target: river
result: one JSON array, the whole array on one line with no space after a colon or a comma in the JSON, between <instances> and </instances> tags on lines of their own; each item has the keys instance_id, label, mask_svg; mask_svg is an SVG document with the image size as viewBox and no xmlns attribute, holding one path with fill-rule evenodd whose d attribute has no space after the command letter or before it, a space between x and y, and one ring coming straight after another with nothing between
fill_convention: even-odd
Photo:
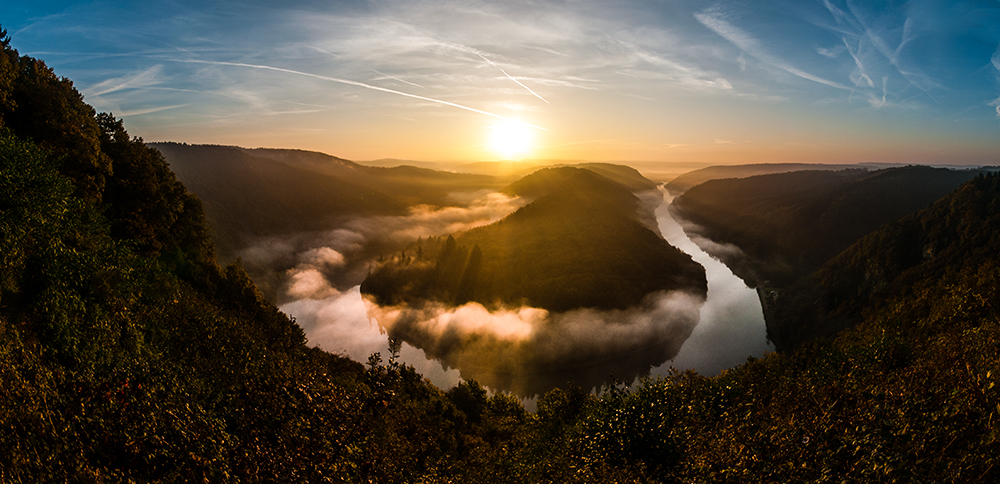
<instances>
[{"instance_id":1,"label":"river","mask_svg":"<svg viewBox=\"0 0 1000 484\"><path fill-rule=\"evenodd\" d=\"M705 268L708 282L707 300L701 309L699 323L673 360L652 370L651 375L666 374L671 366L680 370L692 369L704 375L715 375L724 370L745 362L748 356L758 357L774 349L766 337L766 328L760 301L755 289L750 288L725 265L699 248L684 231L679 223L670 215L669 206L673 199L662 187L664 201L656 210L656 217L660 231L668 242L686 253Z\"/></svg>"}]
</instances>

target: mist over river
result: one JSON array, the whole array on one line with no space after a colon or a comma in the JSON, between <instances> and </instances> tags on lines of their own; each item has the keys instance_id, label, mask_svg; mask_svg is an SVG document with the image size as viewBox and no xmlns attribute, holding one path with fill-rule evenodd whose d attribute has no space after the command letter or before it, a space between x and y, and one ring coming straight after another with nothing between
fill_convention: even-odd
<instances>
[{"instance_id":1,"label":"mist over river","mask_svg":"<svg viewBox=\"0 0 1000 484\"><path fill-rule=\"evenodd\" d=\"M672 217L669 210L670 196L662 191L649 193L643 198L655 208L656 221L660 231L668 242L691 256L706 269L708 282L707 298L700 309L695 309L697 324L684 326L679 322L669 330L678 335L668 351L654 352L662 356L651 359L649 365L655 365L649 372L654 375L669 373L671 366L681 370L693 369L704 375L711 375L744 362L748 356L758 357L772 348L767 341L762 309L755 290L748 287L723 264L703 251L685 233L681 224ZM280 309L293 317L304 330L310 343L331 352L345 355L357 361L365 362L371 354L378 352L387 360L388 347L387 336L373 316L372 305L363 299L358 285L341 292L324 283L320 277L314 281L309 278L320 274L304 271L294 276L305 286L311 288L310 283L323 289L309 291L311 295L282 305ZM423 351L404 342L400 351L400 361L410 365L440 388L450 388L462 379L458 369L448 368L441 362L428 358ZM641 314L640 320L667 328L672 325L665 305L659 310ZM604 362L579 371L593 375L605 376L612 373L622 378L622 371L605 372L606 368L621 367L604 357ZM521 382L517 388L544 388L549 382ZM635 359L634 352L623 351L620 360ZM488 386L489 379L471 375ZM476 318L494 319L497 315L480 315ZM531 378L530 373L517 375L513 378ZM509 320L517 315L509 313L502 316ZM662 329L657 334L661 337L668 329ZM678 352L676 345L683 340Z\"/></svg>"}]
</instances>

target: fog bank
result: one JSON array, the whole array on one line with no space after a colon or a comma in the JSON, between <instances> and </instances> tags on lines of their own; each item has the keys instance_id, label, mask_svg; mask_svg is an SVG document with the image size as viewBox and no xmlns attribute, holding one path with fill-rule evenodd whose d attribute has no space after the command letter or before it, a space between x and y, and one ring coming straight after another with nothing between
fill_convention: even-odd
<instances>
[{"instance_id":1,"label":"fog bank","mask_svg":"<svg viewBox=\"0 0 1000 484\"><path fill-rule=\"evenodd\" d=\"M455 308L434 304L420 308L404 307L381 307L367 301L368 313L389 336L408 342L449 367L458 369L464 379L474 379L495 390L509 391L526 398L569 384L576 384L588 390L617 379L629 381L674 357L697 323L702 298L677 291L649 294L639 306L623 310L601 311L586 308L556 314L530 306L491 312L478 303L471 303Z\"/></svg>"},{"instance_id":2,"label":"fog bank","mask_svg":"<svg viewBox=\"0 0 1000 484\"><path fill-rule=\"evenodd\" d=\"M499 220L526 204L526 200L496 192L484 191L451 194L455 206L437 207L422 205L411 207L406 216L381 216L350 219L329 230L297 233L261 238L237 253L247 270L264 293L280 306L304 298L323 298L327 295L314 293L324 284L339 291L346 291L364 280L372 262L382 256L390 256L418 239L467 230Z\"/></svg>"}]
</instances>

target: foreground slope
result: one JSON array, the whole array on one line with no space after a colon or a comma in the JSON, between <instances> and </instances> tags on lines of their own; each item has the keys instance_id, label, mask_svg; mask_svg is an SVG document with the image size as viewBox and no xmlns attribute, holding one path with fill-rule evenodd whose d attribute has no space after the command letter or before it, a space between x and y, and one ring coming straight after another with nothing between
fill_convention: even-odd
<instances>
[{"instance_id":1,"label":"foreground slope","mask_svg":"<svg viewBox=\"0 0 1000 484\"><path fill-rule=\"evenodd\" d=\"M380 305L420 305L429 300L456 306L475 300L488 308L530 306L563 312L574 308L622 309L636 304L653 291L683 290L704 296L707 289L704 270L687 255L672 246L639 221L640 200L623 186L588 170L573 168L543 169L505 188L509 193L537 198L531 203L496 223L444 238L429 240L410 250L410 256L395 257L380 264L360 288Z\"/></svg>"}]
</instances>

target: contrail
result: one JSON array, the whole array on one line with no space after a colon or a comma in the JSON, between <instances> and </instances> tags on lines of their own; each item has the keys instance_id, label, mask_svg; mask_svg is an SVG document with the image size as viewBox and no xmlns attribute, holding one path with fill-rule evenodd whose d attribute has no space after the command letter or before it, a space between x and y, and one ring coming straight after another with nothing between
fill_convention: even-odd
<instances>
[{"instance_id":1,"label":"contrail","mask_svg":"<svg viewBox=\"0 0 1000 484\"><path fill-rule=\"evenodd\" d=\"M376 73L386 78L395 80L404 83L408 84L415 87L422 88L426 88L419 84L408 81L398 76L395 76L383 73L377 70L371 69Z\"/></svg>"},{"instance_id":2,"label":"contrail","mask_svg":"<svg viewBox=\"0 0 1000 484\"><path fill-rule=\"evenodd\" d=\"M376 86L360 82L287 69L263 65L217 61L170 59L177 62L232 66L268 70L293 74L370 89L445 105L520 124L547 132L545 128L528 123L489 112L455 103Z\"/></svg>"},{"instance_id":3,"label":"contrail","mask_svg":"<svg viewBox=\"0 0 1000 484\"><path fill-rule=\"evenodd\" d=\"M546 103L551 105L551 103L528 87L513 77L509 75L506 71L489 59L481 54L477 52L478 56L501 71L505 76L519 85L538 98Z\"/></svg>"},{"instance_id":4,"label":"contrail","mask_svg":"<svg viewBox=\"0 0 1000 484\"><path fill-rule=\"evenodd\" d=\"M137 116L145 114L149 114L166 110L189 106L190 102L186 104L183 104L157 107L153 108L143 109L133 111L129 111L120 113L120 116L124 117L127 116Z\"/></svg>"}]
</instances>

